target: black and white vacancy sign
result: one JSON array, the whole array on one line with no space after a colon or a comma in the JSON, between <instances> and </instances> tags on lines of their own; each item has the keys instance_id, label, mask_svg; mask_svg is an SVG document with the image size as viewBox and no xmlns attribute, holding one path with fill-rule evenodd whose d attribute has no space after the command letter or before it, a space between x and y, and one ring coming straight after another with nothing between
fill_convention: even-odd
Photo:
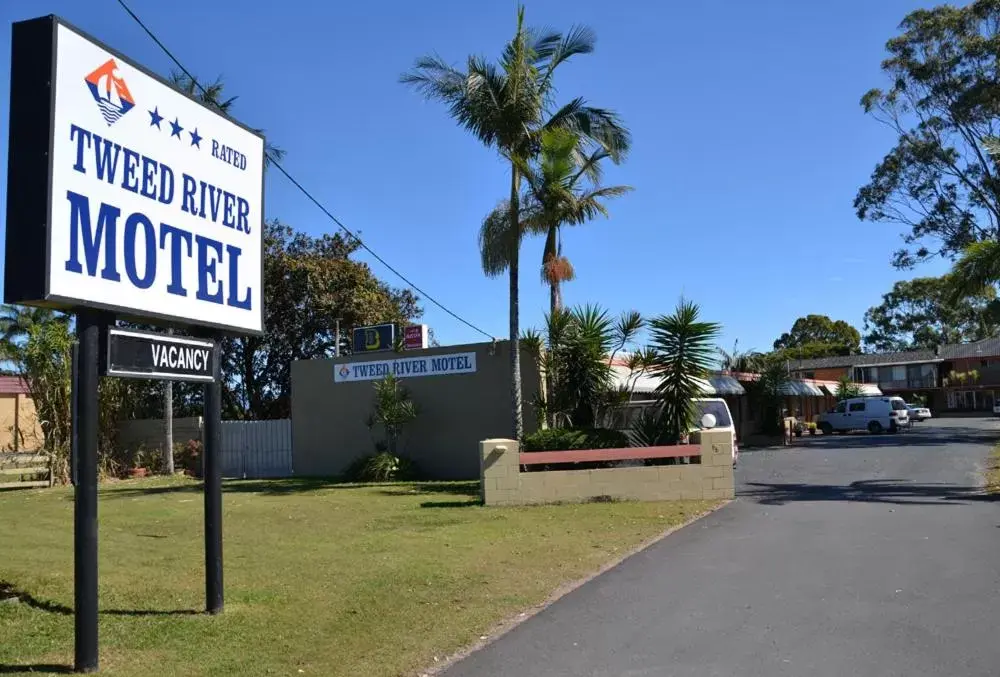
<instances>
[{"instance_id":1,"label":"black and white vacancy sign","mask_svg":"<svg viewBox=\"0 0 1000 677\"><path fill-rule=\"evenodd\" d=\"M215 381L217 374L217 364L215 344L207 340L110 328L108 332L107 375L132 378L163 379L208 382Z\"/></svg>"},{"instance_id":2,"label":"black and white vacancy sign","mask_svg":"<svg viewBox=\"0 0 1000 677\"><path fill-rule=\"evenodd\" d=\"M145 69L53 16L17 24L12 56L5 279L5 302L73 309L85 307L107 310L118 314L250 334L263 334L262 246L264 141L261 135L185 95Z\"/></svg>"}]
</instances>

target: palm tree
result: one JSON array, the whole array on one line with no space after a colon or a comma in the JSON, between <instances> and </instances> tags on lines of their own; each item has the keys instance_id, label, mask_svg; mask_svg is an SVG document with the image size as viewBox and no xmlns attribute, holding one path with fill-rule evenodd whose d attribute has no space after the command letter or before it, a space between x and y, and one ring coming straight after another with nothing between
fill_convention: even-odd
<instances>
[{"instance_id":1,"label":"palm tree","mask_svg":"<svg viewBox=\"0 0 1000 677\"><path fill-rule=\"evenodd\" d=\"M572 263L562 254L561 226L582 224L600 215L609 216L602 200L622 195L633 189L629 186L600 186L601 162L611 157L608 151L600 147L587 154L581 152L579 137L564 128L543 131L537 167L525 162L520 168L527 186L527 194L522 199L522 234L545 234L541 271L542 282L550 287L550 314L562 309L561 283L574 279ZM506 200L485 218L478 237L484 273L491 277L498 276L509 269L509 241L511 228ZM585 179L591 179L592 185L582 185Z\"/></svg>"},{"instance_id":2,"label":"palm tree","mask_svg":"<svg viewBox=\"0 0 1000 677\"><path fill-rule=\"evenodd\" d=\"M215 81L207 85L190 77L185 72L171 72L170 83L191 97L213 107L228 117L232 117L231 108L239 96L224 97L224 84L221 77L217 77ZM279 147L272 144L265 137L265 156L264 160L265 168L269 166L272 160L279 161L285 157L285 151ZM254 127L253 132L263 135L265 130Z\"/></svg>"},{"instance_id":3,"label":"palm tree","mask_svg":"<svg viewBox=\"0 0 1000 677\"><path fill-rule=\"evenodd\" d=\"M50 309L17 305L4 304L0 306L0 360L17 360L20 354L21 345L28 336L32 328L52 322L69 323L69 316L59 313Z\"/></svg>"},{"instance_id":4,"label":"palm tree","mask_svg":"<svg viewBox=\"0 0 1000 677\"><path fill-rule=\"evenodd\" d=\"M714 362L715 342L721 328L720 324L699 320L700 309L696 304L682 299L672 315L657 316L649 322L651 333L651 346L656 353L652 372L661 379L656 389L660 407L659 414L664 438L674 443L690 430L694 422L696 410L692 400L702 394L701 380L706 377Z\"/></svg>"},{"instance_id":5,"label":"palm tree","mask_svg":"<svg viewBox=\"0 0 1000 677\"><path fill-rule=\"evenodd\" d=\"M418 58L412 71L401 76L401 82L414 86L424 96L445 103L454 119L488 147L493 148L511 165L511 178L507 210L509 222L518 225L508 237L510 367L511 373L512 435L520 440L523 436L520 366L518 288L520 239L522 235L520 213L521 168L538 154L543 130L565 128L607 150L613 159L620 159L628 149L631 139L613 112L588 106L583 98L577 98L553 111L555 91L553 81L556 68L573 57L594 51L594 35L588 28L574 27L567 34L529 29L524 23L524 6L518 6L516 33L507 44L497 64L476 56L469 56L464 70L458 70L435 55Z\"/></svg>"},{"instance_id":6,"label":"palm tree","mask_svg":"<svg viewBox=\"0 0 1000 677\"><path fill-rule=\"evenodd\" d=\"M724 371L743 373L755 373L761 368L764 356L760 353L751 349L744 351L738 349L738 340L734 342L733 350L731 352L720 348L718 350L720 357L720 368Z\"/></svg>"}]
</instances>

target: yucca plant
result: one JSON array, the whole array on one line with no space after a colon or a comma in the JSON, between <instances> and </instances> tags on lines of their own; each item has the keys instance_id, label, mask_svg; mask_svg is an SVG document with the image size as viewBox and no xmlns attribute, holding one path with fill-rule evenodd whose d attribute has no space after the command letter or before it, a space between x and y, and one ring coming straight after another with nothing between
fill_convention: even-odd
<instances>
[{"instance_id":1,"label":"yucca plant","mask_svg":"<svg viewBox=\"0 0 1000 677\"><path fill-rule=\"evenodd\" d=\"M384 432L384 446L386 451L393 456L398 456L398 441L402 434L403 427L415 419L417 415L417 410L408 393L401 385L398 378L390 374L381 379L374 382L375 402L373 412L369 417L367 424L370 430L380 425Z\"/></svg>"},{"instance_id":2,"label":"yucca plant","mask_svg":"<svg viewBox=\"0 0 1000 677\"><path fill-rule=\"evenodd\" d=\"M838 379L837 396L840 400L859 397L863 396L863 390L861 386L851 380L847 374Z\"/></svg>"},{"instance_id":3,"label":"yucca plant","mask_svg":"<svg viewBox=\"0 0 1000 677\"><path fill-rule=\"evenodd\" d=\"M699 305L682 299L672 314L659 316L650 320L651 344L656 356L651 372L660 378L660 382L656 389L663 432L662 438L673 442L678 441L693 427L696 410L691 400L703 394L701 380L705 378L714 364L716 340L721 330L721 324L701 320Z\"/></svg>"}]
</instances>

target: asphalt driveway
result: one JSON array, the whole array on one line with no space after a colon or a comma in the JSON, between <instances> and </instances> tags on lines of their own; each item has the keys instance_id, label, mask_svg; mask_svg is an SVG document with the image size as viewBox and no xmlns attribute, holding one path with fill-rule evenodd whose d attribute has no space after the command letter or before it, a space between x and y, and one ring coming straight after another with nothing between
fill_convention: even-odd
<instances>
[{"instance_id":1,"label":"asphalt driveway","mask_svg":"<svg viewBox=\"0 0 1000 677\"><path fill-rule=\"evenodd\" d=\"M900 435L809 437L794 449L742 453L737 502L676 533L577 590L500 639L445 671L447 677L694 676L700 677L995 676L1000 668L1000 505L981 494L979 470L992 444L1000 438L1000 423L986 419L955 419L923 423Z\"/></svg>"}]
</instances>

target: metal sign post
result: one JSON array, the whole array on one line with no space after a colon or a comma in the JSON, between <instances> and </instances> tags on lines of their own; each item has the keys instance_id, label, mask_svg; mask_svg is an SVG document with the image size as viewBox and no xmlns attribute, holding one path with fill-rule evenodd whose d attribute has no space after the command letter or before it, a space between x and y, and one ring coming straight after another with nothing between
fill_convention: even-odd
<instances>
[{"instance_id":1,"label":"metal sign post","mask_svg":"<svg viewBox=\"0 0 1000 677\"><path fill-rule=\"evenodd\" d=\"M76 317L79 348L77 407L78 430L73 433L77 438L76 470L77 474L74 501L74 540L75 664L77 672L94 672L98 666L98 516L97 487L99 403L99 385L98 365L103 324L101 314L91 310L81 310Z\"/></svg>"},{"instance_id":2,"label":"metal sign post","mask_svg":"<svg viewBox=\"0 0 1000 677\"><path fill-rule=\"evenodd\" d=\"M204 496L204 521L206 584L206 611L210 614L217 614L223 612L222 515L221 403L221 384L217 379L205 385L204 394L204 408L205 436L203 454ZM216 358L219 349L217 344L215 348Z\"/></svg>"}]
</instances>

